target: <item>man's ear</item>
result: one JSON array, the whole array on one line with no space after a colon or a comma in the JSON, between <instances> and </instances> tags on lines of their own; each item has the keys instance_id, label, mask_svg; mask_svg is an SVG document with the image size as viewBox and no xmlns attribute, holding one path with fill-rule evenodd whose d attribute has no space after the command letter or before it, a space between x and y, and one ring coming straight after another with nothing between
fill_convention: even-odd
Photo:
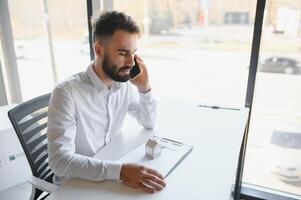
<instances>
[{"instance_id":1,"label":"man's ear","mask_svg":"<svg viewBox=\"0 0 301 200\"><path fill-rule=\"evenodd\" d=\"M94 44L93 48L94 50L95 55L99 57L102 57L104 53L104 48L102 44L100 42L96 41Z\"/></svg>"}]
</instances>

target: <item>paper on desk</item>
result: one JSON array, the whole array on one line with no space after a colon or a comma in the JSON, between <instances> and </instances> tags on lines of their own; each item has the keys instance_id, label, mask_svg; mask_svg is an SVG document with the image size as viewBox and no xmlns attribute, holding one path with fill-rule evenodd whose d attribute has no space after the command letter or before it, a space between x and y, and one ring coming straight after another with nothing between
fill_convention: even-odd
<instances>
[{"instance_id":1,"label":"paper on desk","mask_svg":"<svg viewBox=\"0 0 301 200\"><path fill-rule=\"evenodd\" d=\"M146 142L141 145L122 158L117 161L124 162L135 162L154 169L161 173L163 176L167 177L180 162L191 152L192 148L193 147L188 145L182 144L176 144L172 142L161 142L161 145L165 147L161 149L161 156L155 159L148 158L145 154L145 148Z\"/></svg>"}]
</instances>

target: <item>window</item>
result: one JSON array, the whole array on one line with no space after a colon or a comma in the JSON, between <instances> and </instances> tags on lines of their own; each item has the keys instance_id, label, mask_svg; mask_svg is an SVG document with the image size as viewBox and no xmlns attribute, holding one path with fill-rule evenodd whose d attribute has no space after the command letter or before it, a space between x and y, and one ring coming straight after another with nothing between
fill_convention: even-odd
<instances>
[{"instance_id":1,"label":"window","mask_svg":"<svg viewBox=\"0 0 301 200\"><path fill-rule=\"evenodd\" d=\"M89 47L86 38L88 33L86 1L74 0L61 1L57 0L29 1L24 1L8 0L12 27L14 38L15 48L23 98L24 101L51 91L56 83L64 79L70 75L84 70L89 62L90 58L88 53Z\"/></svg>"},{"instance_id":2,"label":"window","mask_svg":"<svg viewBox=\"0 0 301 200\"><path fill-rule=\"evenodd\" d=\"M185 0L113 0L113 10L123 11L134 18L139 25L143 32L138 52L142 57L146 63L150 72L152 87L157 96L184 100L207 104L213 104L237 106L244 106L246 92L248 73L248 66L249 62L256 2L251 0L245 1L230 0L224 1L213 0L209 1L190 0L189 3ZM226 23L224 19L230 12L237 14L239 23L235 23Z\"/></svg>"},{"instance_id":3,"label":"window","mask_svg":"<svg viewBox=\"0 0 301 200\"><path fill-rule=\"evenodd\" d=\"M301 138L301 72L300 68L301 54L301 28L300 24L301 20L301 6L300 1L281 1L271 0L266 2L265 18L262 35L261 44L260 61L256 78L248 142L243 175L243 182L250 185L265 191L296 199L301 199L301 164L300 160L301 152L300 148Z\"/></svg>"}]
</instances>

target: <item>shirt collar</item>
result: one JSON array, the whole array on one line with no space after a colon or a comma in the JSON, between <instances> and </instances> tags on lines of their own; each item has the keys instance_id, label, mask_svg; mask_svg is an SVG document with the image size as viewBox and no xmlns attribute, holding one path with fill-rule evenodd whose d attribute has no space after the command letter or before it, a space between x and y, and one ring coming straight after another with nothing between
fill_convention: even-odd
<instances>
[{"instance_id":1,"label":"shirt collar","mask_svg":"<svg viewBox=\"0 0 301 200\"><path fill-rule=\"evenodd\" d=\"M95 71L94 70L93 66L94 62L92 62L89 66L87 70L87 74L93 85L96 89L99 92L105 89L107 89L107 87L101 80L97 75ZM114 81L112 87L111 86L111 91L114 92L121 88L121 83Z\"/></svg>"}]
</instances>

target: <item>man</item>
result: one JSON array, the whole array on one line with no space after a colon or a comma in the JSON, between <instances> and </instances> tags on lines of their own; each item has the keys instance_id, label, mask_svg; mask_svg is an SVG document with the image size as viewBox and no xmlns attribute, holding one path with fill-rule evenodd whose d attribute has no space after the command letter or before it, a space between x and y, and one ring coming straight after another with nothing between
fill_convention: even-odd
<instances>
[{"instance_id":1,"label":"man","mask_svg":"<svg viewBox=\"0 0 301 200\"><path fill-rule=\"evenodd\" d=\"M52 94L49 106L48 119L48 145L49 165L55 174L54 183L60 183L67 178L80 178L93 181L112 180L120 180L131 187L138 188L150 193L162 190L165 185L164 177L155 170L136 164L120 163L92 158L95 153L106 145L112 138L120 133L126 113L136 118L138 122L146 128L150 129L154 127L156 106L156 102L152 97L147 69L141 58L136 55L138 37L140 32L138 27L131 17L119 12L113 11L104 13L93 21L93 36L94 42L93 47L95 58L85 72L74 75L68 80L57 85ZM130 80L130 71L135 64L134 58L142 71L134 78Z\"/></svg>"}]
</instances>

